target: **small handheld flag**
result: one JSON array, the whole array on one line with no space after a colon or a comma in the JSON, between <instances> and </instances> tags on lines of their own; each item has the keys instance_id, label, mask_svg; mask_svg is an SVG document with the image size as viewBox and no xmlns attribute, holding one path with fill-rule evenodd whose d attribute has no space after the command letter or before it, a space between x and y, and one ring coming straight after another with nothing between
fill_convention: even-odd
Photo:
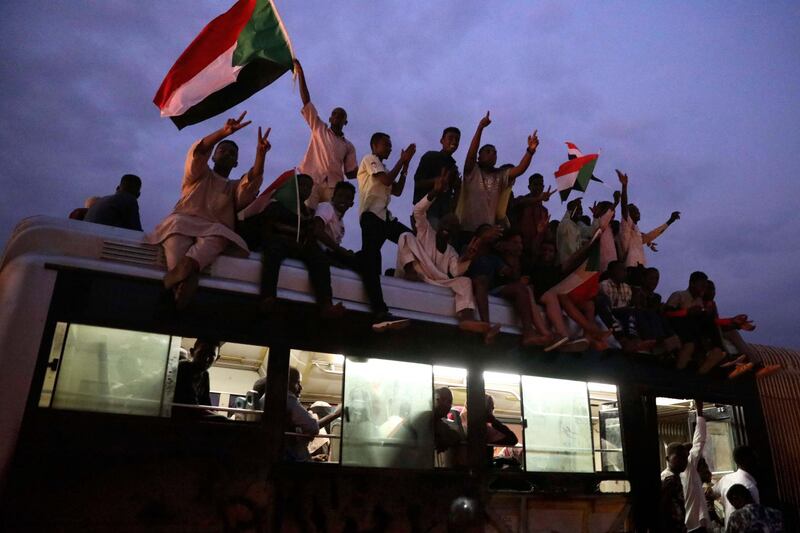
<instances>
[{"instance_id":1,"label":"small handheld flag","mask_svg":"<svg viewBox=\"0 0 800 533\"><path fill-rule=\"evenodd\" d=\"M572 159L562 164L555 173L556 183L562 202L566 200L572 190L585 191L594 170L598 156L598 154L591 154Z\"/></svg>"}]
</instances>

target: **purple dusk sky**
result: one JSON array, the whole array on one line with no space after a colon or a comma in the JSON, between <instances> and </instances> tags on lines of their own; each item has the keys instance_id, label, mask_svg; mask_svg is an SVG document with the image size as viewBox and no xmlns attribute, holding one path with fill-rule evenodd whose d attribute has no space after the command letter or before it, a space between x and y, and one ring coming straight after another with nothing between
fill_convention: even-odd
<instances>
[{"instance_id":1,"label":"purple dusk sky","mask_svg":"<svg viewBox=\"0 0 800 533\"><path fill-rule=\"evenodd\" d=\"M800 144L800 2L500 2L385 2L310 0L277 3L308 77L311 95L324 119L335 105L350 112L346 132L361 157L369 152L368 137L378 129L391 134L396 148L390 164L408 142L417 142L418 155L437 147L441 129L454 124L463 131L457 158L460 168L478 119L491 109L493 121L483 139L498 146L499 163L519 161L529 133L538 128L541 145L529 172L541 172L552 185L554 170L567 158L563 141L572 140L586 153L601 151L595 174L616 187L615 167L630 173L630 199L641 207L643 230L650 230L680 209L683 218L658 240L659 253L648 253L650 264L661 269L661 294L684 288L691 270L703 269L716 281L721 314L749 313L759 326L749 341L800 348L800 316L798 178L789 171ZM300 114L300 98L288 74L227 114L178 132L150 101L168 69L202 27L234 2L189 0L153 1L12 1L5 4L0 25L5 43L0 62L0 129L3 194L0 200L0 242L5 243L16 222L28 215L65 216L88 196L112 193L122 173L135 172L145 181L140 202L143 226L149 231L170 211L178 197L184 157L190 143L246 109L254 124L233 137L241 146L239 171L245 172L253 160L257 125L273 127L265 182L301 161L309 131ZM361 243L355 208L347 215L346 245L357 249ZM404 221L411 212L411 186L390 207ZM610 197L610 190L593 183L586 196L588 203ZM565 210L555 196L547 205L555 219ZM393 265L395 247L384 247L384 264ZM527 180L520 179L514 193L523 193Z\"/></svg>"}]
</instances>

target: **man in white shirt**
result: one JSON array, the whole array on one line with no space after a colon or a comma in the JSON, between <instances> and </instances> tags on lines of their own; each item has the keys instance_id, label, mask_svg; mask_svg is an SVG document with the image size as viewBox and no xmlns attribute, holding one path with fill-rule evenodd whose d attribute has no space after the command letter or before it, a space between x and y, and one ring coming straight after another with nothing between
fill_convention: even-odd
<instances>
[{"instance_id":1,"label":"man in white shirt","mask_svg":"<svg viewBox=\"0 0 800 533\"><path fill-rule=\"evenodd\" d=\"M640 219L640 213L637 206L628 203L627 187L628 183L628 176L617 169L618 178L622 185L621 202L622 219L620 225L619 239L626 267L634 267L639 265L646 266L646 260L644 254L644 245L654 245L655 239L659 236L674 222L680 219L680 211L672 212L668 221L649 232L642 234L637 225Z\"/></svg>"},{"instance_id":2,"label":"man in white shirt","mask_svg":"<svg viewBox=\"0 0 800 533\"><path fill-rule=\"evenodd\" d=\"M359 217L362 234L362 250L364 269L374 275L380 275L382 268L381 248L387 239L397 244L400 234L412 231L392 215L388 208L392 196L400 196L404 188L409 164L416 150L415 144L410 144L406 149L401 151L398 161L391 170L387 169L383 162L391 154L392 146L390 135L378 131L370 139L371 153L363 158L359 166L357 175L359 191ZM387 312L375 316L372 328L378 330L397 323L398 319Z\"/></svg>"},{"instance_id":3,"label":"man in white shirt","mask_svg":"<svg viewBox=\"0 0 800 533\"><path fill-rule=\"evenodd\" d=\"M347 123L347 113L342 107L334 108L329 119L329 126L321 120L310 98L303 69L299 61L294 60L294 68L298 78L301 99L303 104L302 113L311 130L310 140L304 157L298 167L298 172L309 175L314 179L314 187L306 205L313 209L320 203L330 201L336 184L346 179L356 179L357 161L354 145L344 137L343 128Z\"/></svg>"},{"instance_id":4,"label":"man in white shirt","mask_svg":"<svg viewBox=\"0 0 800 533\"><path fill-rule=\"evenodd\" d=\"M686 528L689 533L699 529L705 529L710 523L710 518L701 479L698 470L698 464L703 455L707 438L706 421L703 415L703 402L695 399L696 413L696 425L691 445L687 445L688 455L688 466L680 475L684 493L686 520Z\"/></svg>"},{"instance_id":5,"label":"man in white shirt","mask_svg":"<svg viewBox=\"0 0 800 533\"><path fill-rule=\"evenodd\" d=\"M754 450L748 446L740 446L735 449L733 454L737 467L736 471L722 477L713 489L715 497L722 500L725 516L725 524L728 524L731 514L735 509L731 503L727 498L727 492L732 486L737 484L742 485L747 488L752 496L754 503L760 503L759 493L756 481L752 474L757 469L757 460Z\"/></svg>"},{"instance_id":6,"label":"man in white shirt","mask_svg":"<svg viewBox=\"0 0 800 533\"><path fill-rule=\"evenodd\" d=\"M559 265L568 262L568 259L578 252L586 241L590 239L593 233L592 229L584 224L580 220L583 215L582 200L580 197L572 200L567 203L567 208L564 216L560 222L556 234L556 247L558 254Z\"/></svg>"},{"instance_id":7,"label":"man in white shirt","mask_svg":"<svg viewBox=\"0 0 800 533\"><path fill-rule=\"evenodd\" d=\"M398 329L411 322L406 319L396 319L387 324L385 316L388 310L383 298L382 288L380 282L380 272L373 269L365 268L363 252L356 253L341 246L345 231L343 220L345 213L354 203L355 187L347 182L337 182L331 201L318 204L313 221L313 231L317 244L324 252L333 266L352 270L360 274L365 291L370 302L371 308L376 318L383 316L382 326L373 324L373 330L380 332L386 329Z\"/></svg>"}]
</instances>

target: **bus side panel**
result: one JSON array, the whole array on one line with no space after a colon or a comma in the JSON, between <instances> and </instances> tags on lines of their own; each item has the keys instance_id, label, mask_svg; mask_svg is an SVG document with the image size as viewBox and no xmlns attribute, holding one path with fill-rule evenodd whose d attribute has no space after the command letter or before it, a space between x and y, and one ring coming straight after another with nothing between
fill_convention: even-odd
<instances>
[{"instance_id":1,"label":"bus side panel","mask_svg":"<svg viewBox=\"0 0 800 533\"><path fill-rule=\"evenodd\" d=\"M50 305L57 273L44 268L44 258L40 256L25 256L7 263L0 274L0 348L0 403L3 407L0 411L0 480L4 480L14 451L27 402Z\"/></svg>"}]
</instances>

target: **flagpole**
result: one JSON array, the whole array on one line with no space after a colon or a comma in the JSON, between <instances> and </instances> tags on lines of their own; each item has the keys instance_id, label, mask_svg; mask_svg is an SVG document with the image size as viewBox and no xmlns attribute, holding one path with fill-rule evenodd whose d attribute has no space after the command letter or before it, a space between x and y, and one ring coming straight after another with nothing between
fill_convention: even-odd
<instances>
[{"instance_id":1,"label":"flagpole","mask_svg":"<svg viewBox=\"0 0 800 533\"><path fill-rule=\"evenodd\" d=\"M293 175L296 195L296 203L297 223L296 242L299 243L300 231L301 212L300 208L299 189L299 185L297 181L297 175L296 168L295 166Z\"/></svg>"}]
</instances>

